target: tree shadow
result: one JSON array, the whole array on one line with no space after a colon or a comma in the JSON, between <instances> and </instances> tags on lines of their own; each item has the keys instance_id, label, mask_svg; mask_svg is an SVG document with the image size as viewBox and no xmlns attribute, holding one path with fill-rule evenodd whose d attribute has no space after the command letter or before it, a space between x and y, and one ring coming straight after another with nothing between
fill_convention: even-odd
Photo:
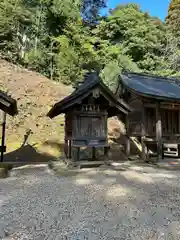
<instances>
[{"instance_id":1,"label":"tree shadow","mask_svg":"<svg viewBox=\"0 0 180 240\"><path fill-rule=\"evenodd\" d=\"M32 130L31 129L27 129L25 135L24 134L24 139L22 143L21 147L25 146L29 138L32 133Z\"/></svg>"},{"instance_id":2,"label":"tree shadow","mask_svg":"<svg viewBox=\"0 0 180 240\"><path fill-rule=\"evenodd\" d=\"M25 163L23 164L30 163L46 163L50 161L51 160L53 160L53 156L43 153L39 153L34 146L35 145L31 145L27 144L29 145L22 146L16 150L8 153L4 155L4 162L19 163Z\"/></svg>"}]
</instances>

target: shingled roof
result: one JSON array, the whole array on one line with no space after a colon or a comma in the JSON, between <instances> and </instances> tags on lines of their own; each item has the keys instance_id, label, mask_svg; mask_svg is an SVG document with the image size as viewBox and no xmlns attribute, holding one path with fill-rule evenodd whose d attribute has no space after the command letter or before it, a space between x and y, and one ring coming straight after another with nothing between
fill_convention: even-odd
<instances>
[{"instance_id":1,"label":"shingled roof","mask_svg":"<svg viewBox=\"0 0 180 240\"><path fill-rule=\"evenodd\" d=\"M146 74L135 73L129 72L123 72L120 76L120 81L123 85L126 88L130 91L142 96L150 98L155 98L161 100L178 101L179 103L180 99L180 80L174 78L170 78L162 77Z\"/></svg>"},{"instance_id":2,"label":"shingled roof","mask_svg":"<svg viewBox=\"0 0 180 240\"><path fill-rule=\"evenodd\" d=\"M76 104L81 100L89 96L93 89L97 87L99 87L101 91L101 94L105 96L113 105L115 107L120 111L126 114L131 110L128 104L127 104L122 100L117 98L103 82L99 76L96 72L93 72L87 75L84 81L73 93L54 105L47 115L51 118L53 118L62 113L64 113L71 107Z\"/></svg>"},{"instance_id":3,"label":"shingled roof","mask_svg":"<svg viewBox=\"0 0 180 240\"><path fill-rule=\"evenodd\" d=\"M6 93L0 90L0 109L5 112L12 116L16 115L18 113L16 100L7 95Z\"/></svg>"}]
</instances>

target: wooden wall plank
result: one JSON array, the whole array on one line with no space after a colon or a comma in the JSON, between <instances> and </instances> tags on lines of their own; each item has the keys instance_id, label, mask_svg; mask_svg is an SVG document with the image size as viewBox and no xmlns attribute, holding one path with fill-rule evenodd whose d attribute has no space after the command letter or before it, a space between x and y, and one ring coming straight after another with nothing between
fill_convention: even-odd
<instances>
[{"instance_id":1,"label":"wooden wall plank","mask_svg":"<svg viewBox=\"0 0 180 240\"><path fill-rule=\"evenodd\" d=\"M129 128L129 118L127 114L126 119L125 125L126 129L126 156L129 157L130 155L130 151L131 151L130 147L130 143Z\"/></svg>"},{"instance_id":2,"label":"wooden wall plank","mask_svg":"<svg viewBox=\"0 0 180 240\"><path fill-rule=\"evenodd\" d=\"M156 132L157 148L157 156L158 160L162 159L162 123L161 119L160 104L158 101L156 104Z\"/></svg>"},{"instance_id":3,"label":"wooden wall plank","mask_svg":"<svg viewBox=\"0 0 180 240\"><path fill-rule=\"evenodd\" d=\"M142 153L142 160L145 161L146 161L147 152L146 143L145 145L146 130L146 125L145 127L146 119L146 113L144 104L142 104L142 110L141 125L141 137Z\"/></svg>"}]
</instances>

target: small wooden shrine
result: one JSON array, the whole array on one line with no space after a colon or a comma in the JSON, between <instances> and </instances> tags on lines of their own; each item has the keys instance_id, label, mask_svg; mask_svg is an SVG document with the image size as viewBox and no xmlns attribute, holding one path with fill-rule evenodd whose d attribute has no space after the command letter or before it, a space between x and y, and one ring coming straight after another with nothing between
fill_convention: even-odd
<instances>
[{"instance_id":1,"label":"small wooden shrine","mask_svg":"<svg viewBox=\"0 0 180 240\"><path fill-rule=\"evenodd\" d=\"M172 78L166 78L147 74L143 74L127 72L123 72L120 76L119 86L116 93L118 97L123 98L130 106L133 110L128 116L128 121L126 122L127 134L126 151L129 156L131 151L130 146L131 138L136 138L141 143L142 149L142 157L145 161L148 160L151 153L156 155L159 160L165 156L172 155L175 150L175 145L178 145L178 158L180 155L180 81Z\"/></svg>"},{"instance_id":2,"label":"small wooden shrine","mask_svg":"<svg viewBox=\"0 0 180 240\"><path fill-rule=\"evenodd\" d=\"M63 113L65 114L65 149L64 147L65 154L68 159L79 160L80 156L79 152L82 147L92 148L92 158L95 159L96 152L96 148L104 147L105 156L108 152L109 147L108 142L107 118L117 115L121 116L122 118L126 116L130 110L129 106L122 100L118 99L101 80L98 74L93 72L86 75L84 82L78 86L76 90L72 94L61 101L55 104L48 114L49 118L53 118ZM71 151L75 149L78 151Z\"/></svg>"},{"instance_id":3,"label":"small wooden shrine","mask_svg":"<svg viewBox=\"0 0 180 240\"><path fill-rule=\"evenodd\" d=\"M0 149L1 153L1 163L3 160L4 152L6 152L5 139L6 121L6 114L8 114L12 116L16 115L18 113L16 100L12 98L6 93L0 90L0 109L1 109L3 114L2 123L2 136Z\"/></svg>"}]
</instances>

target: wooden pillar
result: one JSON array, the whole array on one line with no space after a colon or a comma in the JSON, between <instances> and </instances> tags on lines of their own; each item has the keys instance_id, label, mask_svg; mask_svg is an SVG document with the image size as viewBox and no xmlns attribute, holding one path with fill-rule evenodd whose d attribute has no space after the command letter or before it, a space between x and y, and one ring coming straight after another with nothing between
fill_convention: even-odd
<instances>
[{"instance_id":1,"label":"wooden pillar","mask_svg":"<svg viewBox=\"0 0 180 240\"><path fill-rule=\"evenodd\" d=\"M142 108L141 123L141 138L142 152L142 156L141 156L143 161L146 161L147 159L147 148L145 142L146 133L145 122L146 122L145 119L146 121L145 112L145 107L143 102L142 104Z\"/></svg>"},{"instance_id":2,"label":"wooden pillar","mask_svg":"<svg viewBox=\"0 0 180 240\"><path fill-rule=\"evenodd\" d=\"M67 131L67 114L65 114L65 121L64 130L65 134L64 143L64 152L67 159L69 156L69 152L68 154L69 149L68 142L67 136L68 138Z\"/></svg>"},{"instance_id":3,"label":"wooden pillar","mask_svg":"<svg viewBox=\"0 0 180 240\"><path fill-rule=\"evenodd\" d=\"M180 144L177 145L178 149L178 157L180 157Z\"/></svg>"},{"instance_id":4,"label":"wooden pillar","mask_svg":"<svg viewBox=\"0 0 180 240\"><path fill-rule=\"evenodd\" d=\"M104 147L104 153L105 159L109 160L108 159L110 149L109 145L108 147Z\"/></svg>"},{"instance_id":5,"label":"wooden pillar","mask_svg":"<svg viewBox=\"0 0 180 240\"><path fill-rule=\"evenodd\" d=\"M92 147L92 157L94 161L96 158L96 148L94 147Z\"/></svg>"},{"instance_id":6,"label":"wooden pillar","mask_svg":"<svg viewBox=\"0 0 180 240\"><path fill-rule=\"evenodd\" d=\"M178 135L180 132L180 108L178 111ZM180 144L178 144L178 157L180 157Z\"/></svg>"},{"instance_id":7,"label":"wooden pillar","mask_svg":"<svg viewBox=\"0 0 180 240\"><path fill-rule=\"evenodd\" d=\"M65 137L64 144L64 154L68 159L68 141Z\"/></svg>"},{"instance_id":8,"label":"wooden pillar","mask_svg":"<svg viewBox=\"0 0 180 240\"><path fill-rule=\"evenodd\" d=\"M68 156L70 160L72 157L72 140L69 140L69 144L67 145L69 145Z\"/></svg>"},{"instance_id":9,"label":"wooden pillar","mask_svg":"<svg viewBox=\"0 0 180 240\"><path fill-rule=\"evenodd\" d=\"M178 111L178 135L180 132L180 108Z\"/></svg>"},{"instance_id":10,"label":"wooden pillar","mask_svg":"<svg viewBox=\"0 0 180 240\"><path fill-rule=\"evenodd\" d=\"M76 161L80 161L80 147L77 147L73 149L73 155L72 160L78 162Z\"/></svg>"},{"instance_id":11,"label":"wooden pillar","mask_svg":"<svg viewBox=\"0 0 180 240\"><path fill-rule=\"evenodd\" d=\"M2 127L2 133L1 148L1 162L3 162L4 158L5 144L5 137L6 123L6 114L7 113L3 112L3 116Z\"/></svg>"},{"instance_id":12,"label":"wooden pillar","mask_svg":"<svg viewBox=\"0 0 180 240\"><path fill-rule=\"evenodd\" d=\"M129 157L130 155L130 143L129 128L129 117L130 116L126 115L125 128L126 126L126 156Z\"/></svg>"},{"instance_id":13,"label":"wooden pillar","mask_svg":"<svg viewBox=\"0 0 180 240\"><path fill-rule=\"evenodd\" d=\"M163 159L162 158L162 149L163 151L162 146L162 124L161 117L160 104L158 101L156 104L156 133L157 149L157 160Z\"/></svg>"}]
</instances>

